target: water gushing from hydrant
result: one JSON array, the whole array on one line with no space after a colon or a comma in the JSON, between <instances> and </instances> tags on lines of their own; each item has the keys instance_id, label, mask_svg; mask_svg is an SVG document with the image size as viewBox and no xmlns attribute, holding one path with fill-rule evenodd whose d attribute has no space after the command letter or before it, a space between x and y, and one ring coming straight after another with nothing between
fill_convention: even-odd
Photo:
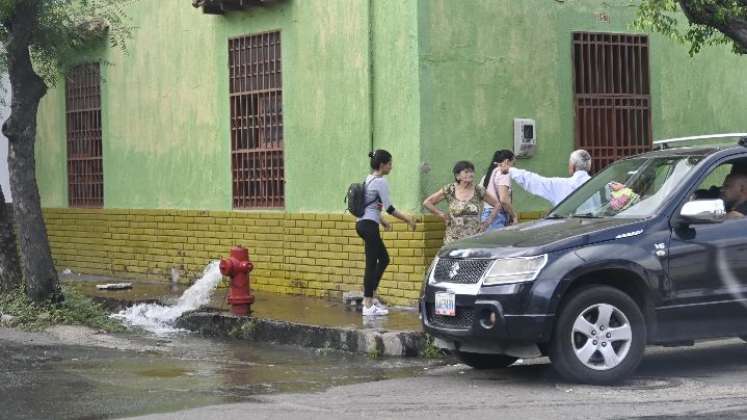
<instances>
[{"instance_id":1,"label":"water gushing from hydrant","mask_svg":"<svg viewBox=\"0 0 747 420\"><path fill-rule=\"evenodd\" d=\"M205 269L201 278L182 294L175 305L171 306L156 304L138 304L110 316L122 321L128 326L141 328L159 335L167 335L182 331L173 326L177 318L185 312L196 309L209 302L213 292L222 278L219 268L219 261L212 261Z\"/></svg>"}]
</instances>

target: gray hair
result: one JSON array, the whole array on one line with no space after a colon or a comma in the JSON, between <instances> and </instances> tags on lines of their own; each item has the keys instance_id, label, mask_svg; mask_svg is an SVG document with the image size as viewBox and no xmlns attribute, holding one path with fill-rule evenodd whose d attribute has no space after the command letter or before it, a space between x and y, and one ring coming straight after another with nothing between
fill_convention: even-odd
<instances>
[{"instance_id":1,"label":"gray hair","mask_svg":"<svg viewBox=\"0 0 747 420\"><path fill-rule=\"evenodd\" d=\"M575 171L583 170L584 171L590 171L592 162L592 157L587 151L582 149L578 149L571 153L569 162L571 163Z\"/></svg>"}]
</instances>

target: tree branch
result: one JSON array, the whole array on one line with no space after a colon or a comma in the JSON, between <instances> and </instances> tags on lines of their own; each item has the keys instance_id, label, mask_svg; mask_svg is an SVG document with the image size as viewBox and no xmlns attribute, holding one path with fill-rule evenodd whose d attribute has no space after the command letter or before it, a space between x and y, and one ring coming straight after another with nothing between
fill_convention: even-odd
<instances>
[{"instance_id":1,"label":"tree branch","mask_svg":"<svg viewBox=\"0 0 747 420\"><path fill-rule=\"evenodd\" d=\"M679 0L679 5L690 22L715 28L734 41L743 51L747 52L747 18L736 16L732 14L725 14L723 20L718 18L720 14L726 6L719 6L714 4L694 2L691 0ZM742 4L747 8L747 0L737 0Z\"/></svg>"}]
</instances>

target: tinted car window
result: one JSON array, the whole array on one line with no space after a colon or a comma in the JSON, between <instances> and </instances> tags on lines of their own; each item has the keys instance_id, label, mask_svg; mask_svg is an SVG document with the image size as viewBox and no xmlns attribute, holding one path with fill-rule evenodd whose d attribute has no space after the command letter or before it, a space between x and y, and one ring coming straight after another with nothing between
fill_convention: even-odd
<instances>
[{"instance_id":1,"label":"tinted car window","mask_svg":"<svg viewBox=\"0 0 747 420\"><path fill-rule=\"evenodd\" d=\"M699 190L702 189L706 190L715 188L719 188L723 185L725 177L732 171L732 164L730 163L720 165L712 171L701 183L698 187Z\"/></svg>"},{"instance_id":2,"label":"tinted car window","mask_svg":"<svg viewBox=\"0 0 747 420\"><path fill-rule=\"evenodd\" d=\"M652 216L680 183L684 176L690 172L700 160L701 157L677 156L675 157L643 158L634 158L621 161L611 165L573 193L569 198L553 210L550 217L604 217L643 218Z\"/></svg>"}]
</instances>

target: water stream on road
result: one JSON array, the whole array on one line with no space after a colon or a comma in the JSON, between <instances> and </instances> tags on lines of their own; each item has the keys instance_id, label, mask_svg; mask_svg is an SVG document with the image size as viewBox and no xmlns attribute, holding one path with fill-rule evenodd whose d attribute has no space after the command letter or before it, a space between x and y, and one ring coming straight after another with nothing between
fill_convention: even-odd
<instances>
[{"instance_id":1,"label":"water stream on road","mask_svg":"<svg viewBox=\"0 0 747 420\"><path fill-rule=\"evenodd\" d=\"M334 386L424 375L443 363L437 360L394 358L373 359L364 355L238 340L208 339L194 335L176 334L166 337L133 333L117 334L118 338L131 340L132 346L141 350L123 350L72 345L37 345L33 341L17 342L5 340L0 328L0 419L8 420L58 419L63 420L116 418L152 413L169 412L202 406L262 400L264 395L289 392L319 392Z\"/></svg>"},{"instance_id":2,"label":"water stream on road","mask_svg":"<svg viewBox=\"0 0 747 420\"><path fill-rule=\"evenodd\" d=\"M158 304L138 304L110 316L122 321L128 326L140 328L151 332L159 336L167 336L184 331L173 326L179 316L187 311L194 310L208 303L222 276L219 269L219 261L212 261L205 269L201 278L181 295L175 305L169 306Z\"/></svg>"},{"instance_id":3,"label":"water stream on road","mask_svg":"<svg viewBox=\"0 0 747 420\"><path fill-rule=\"evenodd\" d=\"M444 364L443 360L429 360L413 358L371 358L366 355L231 339L206 338L175 328L177 318L186 312L209 304L222 277L216 261L208 264L200 278L170 305L140 303L112 316L133 329L129 332L115 334L115 339L128 341L127 348L109 348L64 344L35 344L31 341L11 341L0 335L0 416L3 420L107 418L174 411L209 405L254 401L263 402L263 395L288 392L319 392L334 386L418 376ZM274 297L267 301L279 306L283 316L301 310L308 317L309 308L298 308L299 299ZM132 295L125 295L127 299L160 297L175 298L162 288L149 288L146 282ZM360 314L335 307L342 317L333 317L335 326L351 315L360 320ZM330 304L319 305L316 301L310 308L328 310ZM81 284L94 293L95 283Z\"/></svg>"}]
</instances>

